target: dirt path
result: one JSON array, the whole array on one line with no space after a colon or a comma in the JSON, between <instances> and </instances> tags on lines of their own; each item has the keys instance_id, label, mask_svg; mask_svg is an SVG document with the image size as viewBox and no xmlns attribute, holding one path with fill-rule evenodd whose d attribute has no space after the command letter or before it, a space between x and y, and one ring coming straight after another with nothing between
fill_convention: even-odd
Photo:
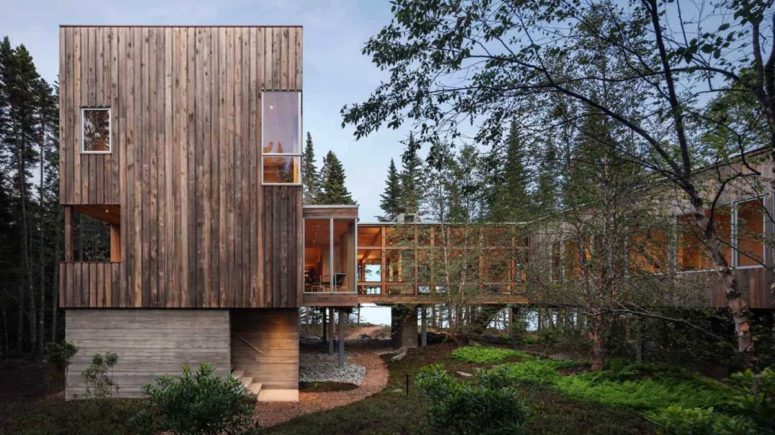
<instances>
[{"instance_id":1,"label":"dirt path","mask_svg":"<svg viewBox=\"0 0 775 435\"><path fill-rule=\"evenodd\" d=\"M384 389L388 380L388 371L384 362L376 353L382 350L369 347L351 346L348 350L351 354L346 362L362 365L367 369L362 385L355 389L344 391L322 392L300 392L299 403L258 403L256 412L259 423L263 427L270 427L287 421L305 414L331 409L349 404L363 399Z\"/></svg>"}]
</instances>

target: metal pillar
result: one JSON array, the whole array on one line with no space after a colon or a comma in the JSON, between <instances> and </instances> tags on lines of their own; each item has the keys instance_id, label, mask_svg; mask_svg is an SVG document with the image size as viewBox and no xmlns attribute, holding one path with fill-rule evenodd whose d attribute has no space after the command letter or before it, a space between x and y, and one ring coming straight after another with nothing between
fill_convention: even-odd
<instances>
[{"instance_id":1,"label":"metal pillar","mask_svg":"<svg viewBox=\"0 0 775 435\"><path fill-rule=\"evenodd\" d=\"M327 330L327 315L326 308L322 308L322 340L325 344L327 341L327 335L328 337Z\"/></svg>"},{"instance_id":2,"label":"metal pillar","mask_svg":"<svg viewBox=\"0 0 775 435\"><path fill-rule=\"evenodd\" d=\"M329 307L328 336L328 351L329 355L334 355L334 309Z\"/></svg>"}]
</instances>

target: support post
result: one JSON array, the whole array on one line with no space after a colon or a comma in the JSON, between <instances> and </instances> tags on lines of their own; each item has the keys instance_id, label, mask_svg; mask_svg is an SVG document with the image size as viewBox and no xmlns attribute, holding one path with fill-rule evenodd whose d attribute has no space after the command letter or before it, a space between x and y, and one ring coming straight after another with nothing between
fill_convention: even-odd
<instances>
[{"instance_id":1,"label":"support post","mask_svg":"<svg viewBox=\"0 0 775 435\"><path fill-rule=\"evenodd\" d=\"M427 317L426 306L420 306L421 314L421 334L420 347L427 347Z\"/></svg>"},{"instance_id":2,"label":"support post","mask_svg":"<svg viewBox=\"0 0 775 435\"><path fill-rule=\"evenodd\" d=\"M322 310L322 339L323 343L327 343L327 315L327 311L325 307L324 307L320 310Z\"/></svg>"},{"instance_id":3,"label":"support post","mask_svg":"<svg viewBox=\"0 0 775 435\"><path fill-rule=\"evenodd\" d=\"M338 367L342 368L345 364L344 345L345 340L344 337L344 332L345 322L347 315L346 311L339 309L338 330Z\"/></svg>"},{"instance_id":4,"label":"support post","mask_svg":"<svg viewBox=\"0 0 775 435\"><path fill-rule=\"evenodd\" d=\"M334 355L334 308L328 308L329 312L328 333L328 351L329 355Z\"/></svg>"},{"instance_id":5,"label":"support post","mask_svg":"<svg viewBox=\"0 0 775 435\"><path fill-rule=\"evenodd\" d=\"M110 225L110 256L111 262L121 262L121 246L120 225Z\"/></svg>"}]
</instances>

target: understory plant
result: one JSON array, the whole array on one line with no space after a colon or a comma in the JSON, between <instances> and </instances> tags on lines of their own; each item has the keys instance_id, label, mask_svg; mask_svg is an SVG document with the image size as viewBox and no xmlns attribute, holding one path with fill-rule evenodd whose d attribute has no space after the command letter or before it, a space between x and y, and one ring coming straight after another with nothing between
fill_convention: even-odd
<instances>
[{"instance_id":1,"label":"understory plant","mask_svg":"<svg viewBox=\"0 0 775 435\"><path fill-rule=\"evenodd\" d=\"M103 354L98 353L93 356L91 365L81 372L86 386L86 398L102 399L111 397L114 393L118 393L119 386L114 380L112 374L113 367L118 363L118 356L112 352L107 352Z\"/></svg>"},{"instance_id":2,"label":"understory plant","mask_svg":"<svg viewBox=\"0 0 775 435\"><path fill-rule=\"evenodd\" d=\"M518 392L509 381L504 370L496 369L478 372L472 384L455 379L440 365L432 365L422 369L416 379L418 389L429 402L428 418L433 429L440 433L467 434L481 433L494 434L512 434L520 431L526 419L526 411L518 396Z\"/></svg>"},{"instance_id":3,"label":"understory plant","mask_svg":"<svg viewBox=\"0 0 775 435\"><path fill-rule=\"evenodd\" d=\"M144 433L154 433L160 431L171 431L177 434L202 434L243 433L253 429L253 414L256 398L245 389L239 380L231 376L222 377L215 374L211 364L203 364L194 372L188 367L183 367L183 373L179 376L160 376L154 383L142 386L142 391L149 397L146 406L133 420L137 430Z\"/></svg>"}]
</instances>

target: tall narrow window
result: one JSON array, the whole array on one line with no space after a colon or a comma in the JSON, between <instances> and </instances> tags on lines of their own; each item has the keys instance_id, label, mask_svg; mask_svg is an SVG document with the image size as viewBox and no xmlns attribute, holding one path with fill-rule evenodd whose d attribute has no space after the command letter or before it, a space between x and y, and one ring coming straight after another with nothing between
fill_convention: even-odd
<instances>
[{"instance_id":1,"label":"tall narrow window","mask_svg":"<svg viewBox=\"0 0 775 435\"><path fill-rule=\"evenodd\" d=\"M262 97L262 180L263 184L301 184L301 94L297 92L263 92Z\"/></svg>"},{"instance_id":2,"label":"tall narrow window","mask_svg":"<svg viewBox=\"0 0 775 435\"><path fill-rule=\"evenodd\" d=\"M82 153L101 154L107 154L111 152L110 123L110 108L82 108L82 140L81 149Z\"/></svg>"},{"instance_id":3,"label":"tall narrow window","mask_svg":"<svg viewBox=\"0 0 775 435\"><path fill-rule=\"evenodd\" d=\"M764 233L764 215L762 199L755 199L750 201L742 202L737 204L736 222L737 252L737 267L745 267L758 266L762 264L764 247L763 243Z\"/></svg>"}]
</instances>

